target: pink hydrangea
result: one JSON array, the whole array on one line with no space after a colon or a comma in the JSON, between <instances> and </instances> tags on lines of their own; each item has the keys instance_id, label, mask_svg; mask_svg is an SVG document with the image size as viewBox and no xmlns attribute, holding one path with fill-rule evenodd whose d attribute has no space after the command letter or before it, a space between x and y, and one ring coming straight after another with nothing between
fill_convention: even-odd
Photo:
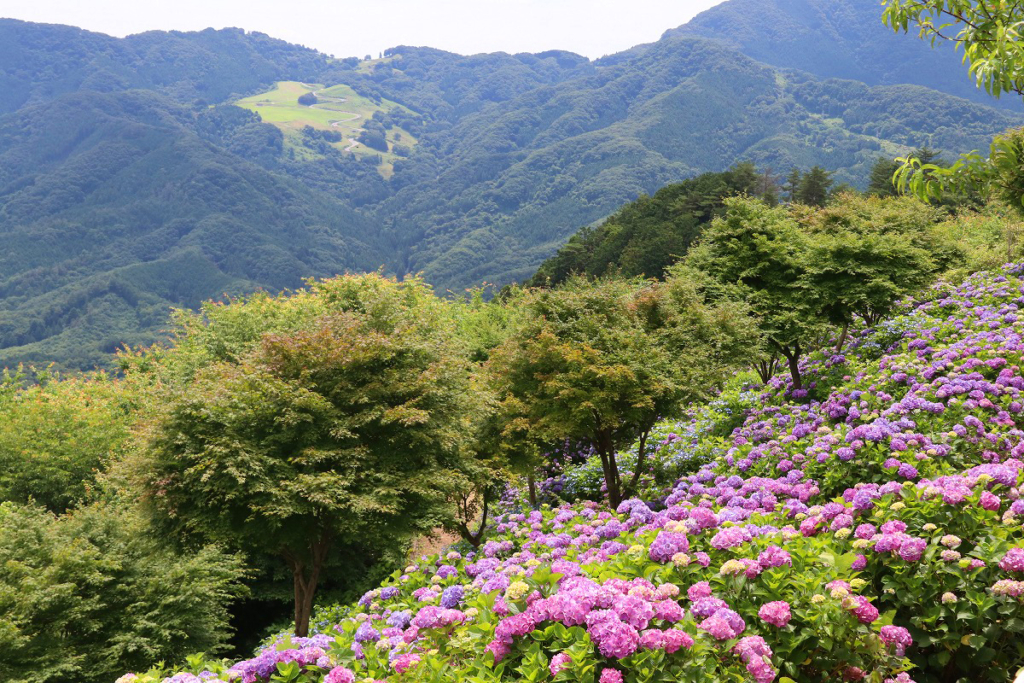
<instances>
[{"instance_id":1,"label":"pink hydrangea","mask_svg":"<svg viewBox=\"0 0 1024 683\"><path fill-rule=\"evenodd\" d=\"M416 667L419 663L421 659L420 655L412 653L407 653L397 656L392 663L394 670L398 673L404 673Z\"/></svg>"},{"instance_id":2,"label":"pink hydrangea","mask_svg":"<svg viewBox=\"0 0 1024 683\"><path fill-rule=\"evenodd\" d=\"M741 639L732 650L739 656L754 679L756 683L772 683L777 673L771 663L772 651L764 640L759 636L749 636Z\"/></svg>"},{"instance_id":3,"label":"pink hydrangea","mask_svg":"<svg viewBox=\"0 0 1024 683\"><path fill-rule=\"evenodd\" d=\"M863 596L854 596L855 606L850 610L861 623L868 624L872 623L879 618L879 610L873 605Z\"/></svg>"},{"instance_id":4,"label":"pink hydrangea","mask_svg":"<svg viewBox=\"0 0 1024 683\"><path fill-rule=\"evenodd\" d=\"M487 645L485 649L494 655L495 663L500 662L509 653L511 649L509 644L498 640L494 640Z\"/></svg>"},{"instance_id":5,"label":"pink hydrangea","mask_svg":"<svg viewBox=\"0 0 1024 683\"><path fill-rule=\"evenodd\" d=\"M599 683L623 683L623 676L621 672L617 670L609 668L605 668L601 673L599 680Z\"/></svg>"},{"instance_id":6,"label":"pink hydrangea","mask_svg":"<svg viewBox=\"0 0 1024 683\"><path fill-rule=\"evenodd\" d=\"M557 676L559 672L569 667L571 662L571 657L566 653L562 652L553 656L549 664L549 670L552 676L552 677Z\"/></svg>"},{"instance_id":7,"label":"pink hydrangea","mask_svg":"<svg viewBox=\"0 0 1024 683\"><path fill-rule=\"evenodd\" d=\"M790 554L786 551L778 546L772 545L758 555L758 562L764 569L779 567L785 565L792 566L792 560Z\"/></svg>"},{"instance_id":8,"label":"pink hydrangea","mask_svg":"<svg viewBox=\"0 0 1024 683\"><path fill-rule=\"evenodd\" d=\"M1002 558L999 563L1000 568L1009 572L1024 572L1024 548L1011 548Z\"/></svg>"},{"instance_id":9,"label":"pink hydrangea","mask_svg":"<svg viewBox=\"0 0 1024 683\"><path fill-rule=\"evenodd\" d=\"M330 670L323 680L323 683L352 683L355 679L355 673L347 668L338 666Z\"/></svg>"},{"instance_id":10,"label":"pink hydrangea","mask_svg":"<svg viewBox=\"0 0 1024 683\"><path fill-rule=\"evenodd\" d=\"M913 642L909 631L905 628L897 626L889 625L883 626L880 630L880 637L883 643L889 647L893 647L896 656L901 657L905 654L906 648L910 646Z\"/></svg>"},{"instance_id":11,"label":"pink hydrangea","mask_svg":"<svg viewBox=\"0 0 1024 683\"><path fill-rule=\"evenodd\" d=\"M687 591L687 595L691 601L695 602L700 599L710 597L712 593L710 585L707 581L701 581L690 586Z\"/></svg>"},{"instance_id":12,"label":"pink hydrangea","mask_svg":"<svg viewBox=\"0 0 1024 683\"><path fill-rule=\"evenodd\" d=\"M664 649L666 643L664 632L657 629L649 629L641 632L640 643L640 648L648 650Z\"/></svg>"},{"instance_id":13,"label":"pink hydrangea","mask_svg":"<svg viewBox=\"0 0 1024 683\"><path fill-rule=\"evenodd\" d=\"M759 610L758 615L764 622L780 628L786 627L792 618L791 609L789 603L785 601L775 601L763 604Z\"/></svg>"},{"instance_id":14,"label":"pink hydrangea","mask_svg":"<svg viewBox=\"0 0 1024 683\"><path fill-rule=\"evenodd\" d=\"M664 648L667 654L671 654L681 649L687 649L691 647L694 642L692 637L687 633L680 629L669 629L664 632Z\"/></svg>"},{"instance_id":15,"label":"pink hydrangea","mask_svg":"<svg viewBox=\"0 0 1024 683\"><path fill-rule=\"evenodd\" d=\"M996 511L1000 509L1001 501L999 497L988 491L984 491L980 497L979 504L983 509L991 511Z\"/></svg>"}]
</instances>

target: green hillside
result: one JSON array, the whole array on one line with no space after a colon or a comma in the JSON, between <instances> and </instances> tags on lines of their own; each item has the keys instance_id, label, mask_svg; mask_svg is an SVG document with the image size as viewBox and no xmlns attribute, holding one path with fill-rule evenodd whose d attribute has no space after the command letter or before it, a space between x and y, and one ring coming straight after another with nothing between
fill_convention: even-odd
<instances>
[{"instance_id":1,"label":"green hillside","mask_svg":"<svg viewBox=\"0 0 1024 683\"><path fill-rule=\"evenodd\" d=\"M429 48L396 47L379 60L336 59L259 34L237 30L149 33L118 39L70 28L0 20L0 113L0 184L0 232L7 238L0 266L0 364L55 362L82 369L110 361L107 352L120 344L159 340L169 305L189 306L223 293L296 286L303 277L379 267L399 275L421 272L440 291L526 280L580 228L604 219L624 204L666 186L746 160L779 173L819 165L855 187L864 187L873 161L925 145L950 155L985 146L993 133L1024 122L1024 116L959 99L938 90L823 78L759 62L720 41L679 34L595 61L562 51L462 56ZM884 29L865 13L854 13L834 29L852 37ZM891 83L877 63L864 63L866 82ZM949 80L928 83L958 93L957 71L949 70ZM298 97L316 92L312 106L298 104ZM804 40L796 31L778 40Z\"/></svg>"},{"instance_id":2,"label":"green hillside","mask_svg":"<svg viewBox=\"0 0 1024 683\"><path fill-rule=\"evenodd\" d=\"M257 113L263 121L281 129L285 136L285 145L305 156L312 152L303 143L303 132L306 127L337 134L339 139L325 138L334 149L360 157L380 157L379 170L384 179L392 177L394 160L407 156L418 140L408 131L398 126L382 129L387 150L374 149L359 141L360 136L377 115L388 114L396 109L408 116L414 115L408 109L388 100L374 101L355 92L351 87L341 84L326 87L319 84L308 84L291 81L276 82L273 90L238 100L232 104ZM298 98L309 93L317 100L312 105L301 104ZM397 155L396 148L404 153Z\"/></svg>"},{"instance_id":3,"label":"green hillside","mask_svg":"<svg viewBox=\"0 0 1024 683\"><path fill-rule=\"evenodd\" d=\"M273 290L298 287L306 277L377 268L382 262L370 223L338 201L205 142L189 129L192 113L155 94L137 91L119 94L78 93L26 109L0 120L0 227L6 247L0 254L0 366L26 361L44 364L51 359L74 369L109 363L109 354L123 344L148 344L160 338L171 306L195 307L203 300L265 288Z\"/></svg>"},{"instance_id":4,"label":"green hillside","mask_svg":"<svg viewBox=\"0 0 1024 683\"><path fill-rule=\"evenodd\" d=\"M895 156L923 145L958 153L985 146L993 133L1024 122L1024 117L919 87L869 86L854 81L822 80L794 72L783 72L752 60L714 41L675 36L637 50L597 61L595 73L542 88L460 119L450 130L422 137L416 156L396 168L396 180L406 181L377 213L394 221L394 239L404 249L398 267L423 274L436 285L457 290L485 280L500 283L525 279L577 229L605 217L626 202L704 171L721 171L741 159L781 172L818 165L835 172L836 180L864 188L871 165L879 155ZM408 62L407 54L393 68Z\"/></svg>"}]
</instances>

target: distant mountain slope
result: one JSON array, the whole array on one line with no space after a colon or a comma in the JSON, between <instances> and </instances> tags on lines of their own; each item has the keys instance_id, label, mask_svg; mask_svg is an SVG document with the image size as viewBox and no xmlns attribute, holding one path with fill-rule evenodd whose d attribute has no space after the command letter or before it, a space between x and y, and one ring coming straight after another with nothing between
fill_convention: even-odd
<instances>
[{"instance_id":1,"label":"distant mountain slope","mask_svg":"<svg viewBox=\"0 0 1024 683\"><path fill-rule=\"evenodd\" d=\"M376 212L404 253L399 270L422 271L431 282L457 290L483 280L506 282L527 277L578 228L606 216L625 202L704 171L722 171L739 159L782 170L818 164L836 172L837 180L863 186L872 163L881 154L893 155L924 144L957 153L984 146L994 132L1024 123L1024 116L984 106L917 86L871 87L850 80L818 80L796 72L782 72L738 53L719 42L678 35L596 63L594 73L531 91L500 105L492 105L460 120L449 130L425 137L406 166L396 166L397 193Z\"/></svg>"},{"instance_id":2,"label":"distant mountain slope","mask_svg":"<svg viewBox=\"0 0 1024 683\"><path fill-rule=\"evenodd\" d=\"M262 287L274 290L301 286L304 277L378 268L382 262L371 223L334 199L264 169L201 139L189 127L193 113L154 93L135 91L112 94L79 92L0 118L0 257L0 366L16 360L59 360L69 367L91 367L122 343L150 343L158 338L171 306L194 306L203 300Z\"/></svg>"},{"instance_id":3,"label":"distant mountain slope","mask_svg":"<svg viewBox=\"0 0 1024 683\"><path fill-rule=\"evenodd\" d=\"M80 90L108 92L139 88L156 90L181 102L203 101L213 103L224 101L234 94L245 94L278 80L313 80L330 62L326 55L254 32L247 33L240 29L207 30L189 33L152 31L120 39L67 26L31 23L10 19L0 19L0 114Z\"/></svg>"},{"instance_id":4,"label":"distant mountain slope","mask_svg":"<svg viewBox=\"0 0 1024 683\"><path fill-rule=\"evenodd\" d=\"M429 48L397 47L378 60L332 59L315 51L237 29L190 33L154 32L118 39L67 27L0 20L0 275L0 364L56 359L70 367L90 367L120 343L147 343L158 338L169 305L189 306L222 293L297 286L302 277L381 267L401 275L420 271L441 290L526 279L579 228L604 218L628 201L706 171L720 171L743 159L780 171L817 164L835 172L837 180L863 186L874 159L924 145L954 153L982 147L995 132L1024 124L1024 115L948 95L965 89L962 68L918 69L922 85L893 85L910 62L893 71L903 52L874 53L889 37L870 2L832 7L820 0L766 0L763 6L732 0L657 41L594 62L567 52L462 56ZM322 84L326 93L353 93L370 104L362 120L393 148L399 131L416 145L383 159L394 164L385 170L375 154L353 155L331 130L282 125L289 137L248 110L226 104L271 89L279 80ZM816 64L795 41L806 41L823 56ZM914 37L901 37L898 44L919 49ZM740 13L760 8L761 22Z\"/></svg>"},{"instance_id":5,"label":"distant mountain slope","mask_svg":"<svg viewBox=\"0 0 1024 683\"><path fill-rule=\"evenodd\" d=\"M858 80L870 85L916 84L975 101L1018 111L1024 110L1018 97L1008 96L996 101L977 88L961 62L962 54L954 51L951 45L938 45L935 49L914 35L897 34L881 23L881 6L878 0L728 0L703 12L686 24L666 32L665 37L685 35L719 40L756 60L778 67L799 69L820 77Z\"/></svg>"}]
</instances>

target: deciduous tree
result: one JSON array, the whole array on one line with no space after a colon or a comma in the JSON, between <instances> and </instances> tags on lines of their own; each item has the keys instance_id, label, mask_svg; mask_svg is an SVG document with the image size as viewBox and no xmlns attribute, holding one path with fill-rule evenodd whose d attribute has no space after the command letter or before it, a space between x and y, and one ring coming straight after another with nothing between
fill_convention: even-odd
<instances>
[{"instance_id":1,"label":"deciduous tree","mask_svg":"<svg viewBox=\"0 0 1024 683\"><path fill-rule=\"evenodd\" d=\"M437 527L449 513L446 491L450 472L458 467L476 399L470 390L469 369L442 302L417 278L399 282L374 274L323 281L299 296L319 314L295 329L265 334L250 350L200 369L193 381L169 397L167 409L149 428L145 460L136 474L150 504L178 531L194 532L229 543L247 552L277 555L287 563L293 575L296 634L305 636L317 584L333 550L341 544L406 536ZM290 306L287 298L257 298L254 304L275 309L271 319Z\"/></svg>"},{"instance_id":2,"label":"deciduous tree","mask_svg":"<svg viewBox=\"0 0 1024 683\"><path fill-rule=\"evenodd\" d=\"M577 276L555 290L534 290L525 303L527 320L491 357L487 365L499 403L497 410L508 438L551 443L566 438L591 442L600 455L609 501L613 505L634 494L649 451L647 439L657 419L676 414L686 402L708 394L727 373L748 357L751 347L756 345L756 333L742 307L728 301L716 306L707 305L689 273L679 272L662 284L639 280L603 279L593 283ZM624 479L615 453L638 439L640 445L630 478Z\"/></svg>"}]
</instances>

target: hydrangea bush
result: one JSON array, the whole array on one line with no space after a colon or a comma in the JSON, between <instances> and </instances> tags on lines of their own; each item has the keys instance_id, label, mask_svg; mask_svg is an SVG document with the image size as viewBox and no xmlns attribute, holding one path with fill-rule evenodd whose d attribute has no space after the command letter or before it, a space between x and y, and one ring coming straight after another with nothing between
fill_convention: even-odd
<instances>
[{"instance_id":1,"label":"hydrangea bush","mask_svg":"<svg viewBox=\"0 0 1024 683\"><path fill-rule=\"evenodd\" d=\"M805 388L795 391L779 376L743 402L742 414L664 426L662 450L704 454L680 479L660 489L655 477L646 499L627 499L614 511L593 500L503 514L477 553L450 552L418 561L352 606L313 618L321 633L307 639L279 639L248 660L219 667L193 661L191 673L126 675L123 681L190 683L200 680L344 682L355 681L562 681L641 683L678 680L935 682L974 679L1009 680L1024 659L1024 480L1024 433L1017 426L1024 408L1024 322L1018 312L1024 301L1024 266L1008 266L999 272L974 275L957 288L942 284L878 330L862 331L841 355L814 356L805 363ZM715 431L727 418L737 427L727 435Z\"/></svg>"}]
</instances>

